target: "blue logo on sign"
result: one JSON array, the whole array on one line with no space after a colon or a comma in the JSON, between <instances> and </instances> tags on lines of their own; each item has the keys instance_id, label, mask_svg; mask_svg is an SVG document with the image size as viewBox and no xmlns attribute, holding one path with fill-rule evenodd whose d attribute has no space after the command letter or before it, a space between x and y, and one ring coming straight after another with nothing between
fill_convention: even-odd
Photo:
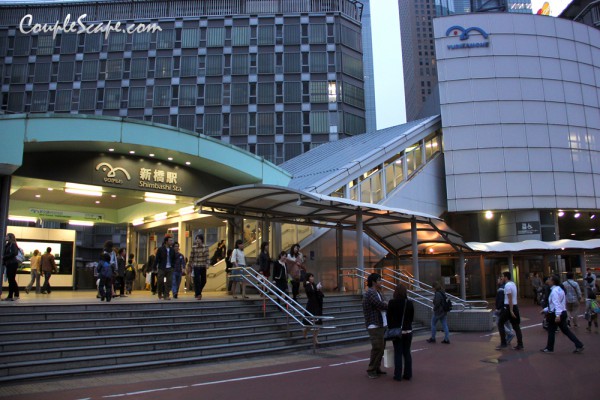
<instances>
[{"instance_id":1,"label":"blue logo on sign","mask_svg":"<svg viewBox=\"0 0 600 400\"><path fill-rule=\"evenodd\" d=\"M465 28L461 26L453 26L448 28L446 32L446 36L458 36L461 41L465 41L469 39L472 33L479 33L484 39L488 39L489 34L482 29L478 27L473 27ZM485 47L489 47L489 41L486 40L485 42L463 43L448 45L448 49L473 48Z\"/></svg>"}]
</instances>

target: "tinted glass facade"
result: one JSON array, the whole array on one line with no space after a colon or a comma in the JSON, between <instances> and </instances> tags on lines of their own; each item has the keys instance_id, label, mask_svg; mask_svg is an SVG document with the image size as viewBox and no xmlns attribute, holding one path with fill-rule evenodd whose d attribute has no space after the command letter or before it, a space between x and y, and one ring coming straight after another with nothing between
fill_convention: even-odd
<instances>
[{"instance_id":1,"label":"tinted glass facade","mask_svg":"<svg viewBox=\"0 0 600 400\"><path fill-rule=\"evenodd\" d=\"M360 16L362 9L361 4L351 0L324 0L244 1L240 0L200 1L169 1L43 4L32 6L0 6L0 71L2 83L1 111L5 113L39 112L78 113L126 117L175 126L220 139L278 164L319 144L365 132L365 110ZM54 40L50 34L22 33L17 26L25 14L32 14L34 23L53 23L64 20L68 13L74 18L87 13L86 23L119 21L127 25L156 22L161 31L128 34L112 32L108 35L61 33Z\"/></svg>"}]
</instances>

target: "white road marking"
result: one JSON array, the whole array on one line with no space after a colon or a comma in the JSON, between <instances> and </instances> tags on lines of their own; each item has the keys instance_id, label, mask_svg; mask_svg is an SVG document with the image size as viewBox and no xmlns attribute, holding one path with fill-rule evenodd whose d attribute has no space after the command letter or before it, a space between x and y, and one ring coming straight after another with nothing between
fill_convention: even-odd
<instances>
[{"instance_id":1,"label":"white road marking","mask_svg":"<svg viewBox=\"0 0 600 400\"><path fill-rule=\"evenodd\" d=\"M539 324L536 324L524 326L521 327L521 330L530 329L528 328L538 327L542 325L542 323L537 323ZM499 335L499 331L498 333L497 331L492 333L480 336L481 337L487 337L497 335Z\"/></svg>"}]
</instances>

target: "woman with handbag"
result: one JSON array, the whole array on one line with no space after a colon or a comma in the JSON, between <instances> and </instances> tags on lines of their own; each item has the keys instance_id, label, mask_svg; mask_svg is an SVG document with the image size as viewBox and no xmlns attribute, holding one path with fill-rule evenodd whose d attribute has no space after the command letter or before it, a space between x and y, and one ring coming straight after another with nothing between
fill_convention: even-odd
<instances>
[{"instance_id":1,"label":"woman with handbag","mask_svg":"<svg viewBox=\"0 0 600 400\"><path fill-rule=\"evenodd\" d=\"M292 294L293 299L296 301L299 295L300 282L305 281L305 274L304 257L300 250L300 244L293 244L287 257L288 267L288 271L291 276Z\"/></svg>"},{"instance_id":2,"label":"woman with handbag","mask_svg":"<svg viewBox=\"0 0 600 400\"><path fill-rule=\"evenodd\" d=\"M393 299L389 301L387 313L388 331L385 339L392 340L394 349L394 360L395 366L393 379L400 382L402 379L409 380L412 378L412 359L411 355L412 333L412 324L414 316L414 303L407 298L407 290L403 285L398 285L394 292Z\"/></svg>"}]
</instances>

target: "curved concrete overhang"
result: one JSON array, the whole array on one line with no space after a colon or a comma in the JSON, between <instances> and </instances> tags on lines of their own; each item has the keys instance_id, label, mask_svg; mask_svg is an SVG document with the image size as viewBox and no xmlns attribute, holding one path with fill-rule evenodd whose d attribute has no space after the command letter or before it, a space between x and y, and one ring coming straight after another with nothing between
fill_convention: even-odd
<instances>
[{"instance_id":1,"label":"curved concrete overhang","mask_svg":"<svg viewBox=\"0 0 600 400\"><path fill-rule=\"evenodd\" d=\"M213 175L238 185L256 183L287 185L291 178L289 173L262 158L221 141L188 131L164 125L117 117L76 114L17 114L0 116L0 128L3 144L0 148L0 173L10 175L22 164L24 152L45 152L50 151L73 152L88 151L107 152L109 148L114 148L114 154L129 155L131 151L146 158L151 153L155 154L154 159L184 165L199 172L209 172Z\"/></svg>"}]
</instances>

